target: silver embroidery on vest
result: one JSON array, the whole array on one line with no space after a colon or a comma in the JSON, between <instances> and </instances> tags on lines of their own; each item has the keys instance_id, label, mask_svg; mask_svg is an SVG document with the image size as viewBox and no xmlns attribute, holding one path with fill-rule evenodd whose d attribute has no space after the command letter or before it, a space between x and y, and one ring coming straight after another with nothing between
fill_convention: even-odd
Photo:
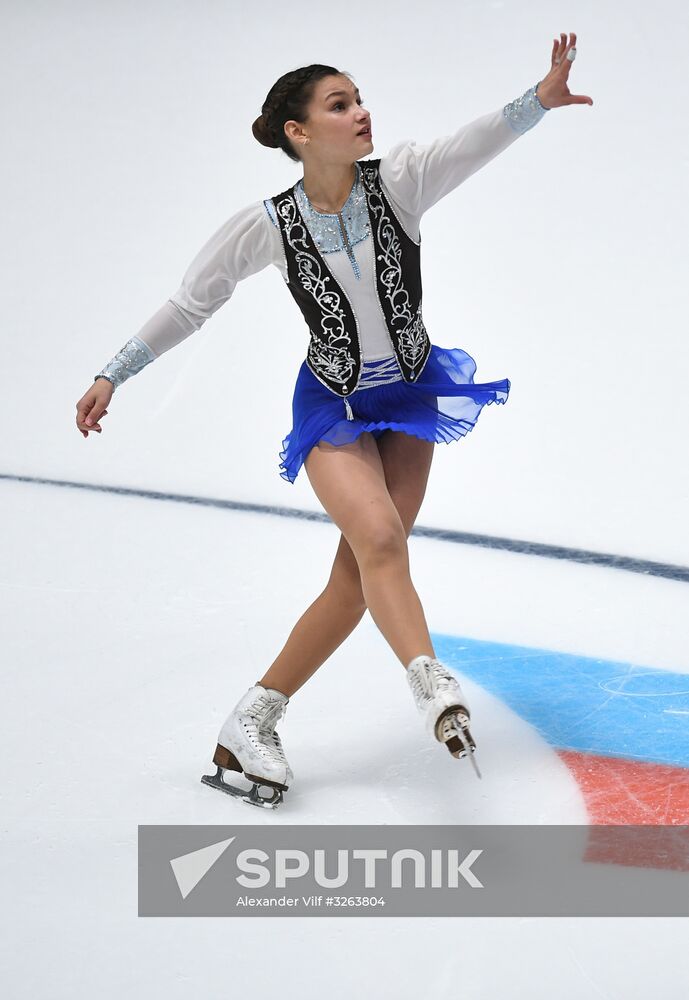
<instances>
[{"instance_id":1,"label":"silver embroidery on vest","mask_svg":"<svg viewBox=\"0 0 689 1000\"><path fill-rule=\"evenodd\" d=\"M362 352L358 321L346 294L328 268L299 209L295 192L296 185L272 199L280 219L284 245L290 249L293 269L301 290L310 296L319 314L318 320L306 318L311 334L306 361L314 376L330 390L343 396L356 390L361 380ZM430 354L431 344L421 315L421 290L418 253L419 245L408 236L390 205L390 213L379 178L379 161L364 161L360 171L366 196L366 208L376 257L376 297L396 361L405 380L412 381L420 375ZM410 260L413 294L418 288L418 307L414 307L403 280L403 247L395 228L395 222L416 253ZM358 346L358 357L353 340L354 332ZM372 212L376 221L375 227L371 221ZM312 328L316 321L321 329Z\"/></svg>"},{"instance_id":2,"label":"silver embroidery on vest","mask_svg":"<svg viewBox=\"0 0 689 1000\"><path fill-rule=\"evenodd\" d=\"M353 248L369 237L370 225L365 196L361 182L360 168L357 162L356 167L356 180L351 193L340 213L321 213L314 209L305 193L302 179L293 187L301 214L321 255L337 252L346 252L357 281L363 277ZM266 198L263 203L274 227L280 228L272 201Z\"/></svg>"},{"instance_id":3,"label":"silver embroidery on vest","mask_svg":"<svg viewBox=\"0 0 689 1000\"><path fill-rule=\"evenodd\" d=\"M346 329L345 312L341 305L341 294L334 288L326 288L327 283L333 284L331 276L324 273L316 256L308 252L308 239L293 194L280 199L276 207L285 224L285 237L294 254L299 281L304 289L311 294L321 311L319 337L312 332L308 348L307 362L314 375L319 378L319 373L339 382L344 388L355 370L356 361L349 348L351 338ZM358 340L359 332L356 316L351 309ZM359 356L361 356L361 345L359 339ZM318 379L326 385L323 379Z\"/></svg>"},{"instance_id":4,"label":"silver embroidery on vest","mask_svg":"<svg viewBox=\"0 0 689 1000\"><path fill-rule=\"evenodd\" d=\"M368 194L368 205L375 218L377 241L383 253L376 258L385 261L380 277L391 307L393 325L396 332L397 351L410 371L410 378L415 379L422 371L430 353L430 340L423 321L420 301L417 309L413 312L409 295L404 286L401 265L402 248L394 227L385 211L385 205L376 185L378 168L363 166L362 171L364 184ZM388 323L384 314L387 328ZM416 366L420 365L417 373Z\"/></svg>"}]
</instances>

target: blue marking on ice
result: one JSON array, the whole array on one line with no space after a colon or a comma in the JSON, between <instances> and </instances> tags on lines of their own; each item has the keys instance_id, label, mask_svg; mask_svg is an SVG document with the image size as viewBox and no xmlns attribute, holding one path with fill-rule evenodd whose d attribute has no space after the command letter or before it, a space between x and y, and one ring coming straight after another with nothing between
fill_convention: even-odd
<instances>
[{"instance_id":1,"label":"blue marking on ice","mask_svg":"<svg viewBox=\"0 0 689 1000\"><path fill-rule=\"evenodd\" d=\"M689 767L689 675L661 669L537 648L524 647L433 633L435 653L446 665L498 697L513 711L533 726L555 748L684 767Z\"/></svg>"}]
</instances>

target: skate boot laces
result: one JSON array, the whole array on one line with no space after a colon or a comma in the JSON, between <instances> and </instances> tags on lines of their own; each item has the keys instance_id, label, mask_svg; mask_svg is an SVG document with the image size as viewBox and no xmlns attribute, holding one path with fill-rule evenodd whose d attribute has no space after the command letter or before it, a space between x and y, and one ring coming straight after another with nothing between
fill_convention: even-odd
<instances>
[{"instance_id":1,"label":"skate boot laces","mask_svg":"<svg viewBox=\"0 0 689 1000\"><path fill-rule=\"evenodd\" d=\"M266 712L260 725L259 730L262 739L275 748L281 760L285 762L285 755L281 740L277 731L274 727L280 719L286 716L287 705L276 701Z\"/></svg>"},{"instance_id":2,"label":"skate boot laces","mask_svg":"<svg viewBox=\"0 0 689 1000\"><path fill-rule=\"evenodd\" d=\"M270 733L276 724L281 718L286 717L287 709L287 704L276 700L270 702L265 710L260 728L265 732Z\"/></svg>"},{"instance_id":3,"label":"skate boot laces","mask_svg":"<svg viewBox=\"0 0 689 1000\"><path fill-rule=\"evenodd\" d=\"M429 664L426 672L429 688L429 694L432 696L438 692L444 690L456 690L459 686L457 680L443 664L438 659L432 659Z\"/></svg>"},{"instance_id":4,"label":"skate boot laces","mask_svg":"<svg viewBox=\"0 0 689 1000\"><path fill-rule=\"evenodd\" d=\"M245 707L242 713L242 725L252 745L265 757L272 759L278 758L282 763L281 747L277 734L272 728L278 718L286 713L286 706L266 694L259 693L253 701ZM274 742L277 736L278 743Z\"/></svg>"},{"instance_id":5,"label":"skate boot laces","mask_svg":"<svg viewBox=\"0 0 689 1000\"><path fill-rule=\"evenodd\" d=\"M417 661L417 667L408 672L409 680L416 702L422 710L436 694L442 691L458 692L460 688L458 681L451 673L438 659L428 658Z\"/></svg>"}]
</instances>

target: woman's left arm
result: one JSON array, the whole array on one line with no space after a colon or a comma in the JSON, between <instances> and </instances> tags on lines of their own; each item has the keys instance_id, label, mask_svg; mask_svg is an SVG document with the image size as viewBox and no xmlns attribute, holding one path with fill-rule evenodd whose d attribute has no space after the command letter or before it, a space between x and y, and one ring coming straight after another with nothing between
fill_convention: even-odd
<instances>
[{"instance_id":1,"label":"woman's left arm","mask_svg":"<svg viewBox=\"0 0 689 1000\"><path fill-rule=\"evenodd\" d=\"M566 83L576 51L576 35L572 33L569 45L563 33L559 43L555 39L551 55L551 69L545 77L521 96L495 111L482 116L448 136L443 136L424 146L417 146L413 140L397 144L380 160L381 179L395 203L418 220L434 204L498 155L541 120L550 109L568 104L594 103L590 97L570 94Z\"/></svg>"}]
</instances>

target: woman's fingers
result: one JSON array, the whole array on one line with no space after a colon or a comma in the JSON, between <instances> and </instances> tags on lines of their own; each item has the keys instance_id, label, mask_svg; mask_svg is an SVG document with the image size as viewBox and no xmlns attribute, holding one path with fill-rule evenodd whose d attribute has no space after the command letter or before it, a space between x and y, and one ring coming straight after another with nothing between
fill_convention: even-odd
<instances>
[{"instance_id":1,"label":"woman's fingers","mask_svg":"<svg viewBox=\"0 0 689 1000\"><path fill-rule=\"evenodd\" d=\"M566 44L566 33L561 33L559 38L558 49L556 59L557 64L561 63L561 62Z\"/></svg>"},{"instance_id":2,"label":"woman's fingers","mask_svg":"<svg viewBox=\"0 0 689 1000\"><path fill-rule=\"evenodd\" d=\"M570 49L576 47L576 33L571 32L570 35L570 41L568 42L566 33L561 33L560 40L555 57L555 61L567 74L571 66L571 61L565 58Z\"/></svg>"},{"instance_id":3,"label":"woman's fingers","mask_svg":"<svg viewBox=\"0 0 689 1000\"><path fill-rule=\"evenodd\" d=\"M97 421L107 414L107 409L103 409L101 413L96 416L95 414L93 418L94 421L92 425L90 424L91 414L87 419L86 423L90 428L99 432L103 431L100 425Z\"/></svg>"},{"instance_id":4,"label":"woman's fingers","mask_svg":"<svg viewBox=\"0 0 689 1000\"><path fill-rule=\"evenodd\" d=\"M574 60L567 59L567 56L570 51L576 48L576 44L577 38L576 33L570 33L570 41L566 48L562 62L563 68L562 73L565 83L565 87ZM569 104L588 104L592 106L593 102L592 98L587 95L572 95L568 93L566 103Z\"/></svg>"},{"instance_id":5,"label":"woman's fingers","mask_svg":"<svg viewBox=\"0 0 689 1000\"><path fill-rule=\"evenodd\" d=\"M553 41L553 47L551 55L551 66L553 69L556 65L556 60L559 44L556 38Z\"/></svg>"},{"instance_id":6,"label":"woman's fingers","mask_svg":"<svg viewBox=\"0 0 689 1000\"><path fill-rule=\"evenodd\" d=\"M95 424L97 419L100 415L100 410L97 404L95 402L87 414L85 418L84 423L87 427Z\"/></svg>"},{"instance_id":7,"label":"woman's fingers","mask_svg":"<svg viewBox=\"0 0 689 1000\"><path fill-rule=\"evenodd\" d=\"M100 419L108 413L107 408L100 409L99 404L86 401L77 405L77 411L76 422L78 429L82 432L83 436L87 437L89 431L102 432L102 428L98 422Z\"/></svg>"},{"instance_id":8,"label":"woman's fingers","mask_svg":"<svg viewBox=\"0 0 689 1000\"><path fill-rule=\"evenodd\" d=\"M568 37L566 33L561 33L559 42L554 38L553 45L553 64L547 76L541 81L539 89L541 95L549 108L572 104L584 104L593 105L593 99L587 95L571 95L568 88L568 78L574 58L568 58L568 56L576 57L576 48L577 36L575 32L571 32Z\"/></svg>"},{"instance_id":9,"label":"woman's fingers","mask_svg":"<svg viewBox=\"0 0 689 1000\"><path fill-rule=\"evenodd\" d=\"M88 425L93 424L108 412L106 408L101 409L97 406L94 405L91 411L86 418L85 423Z\"/></svg>"},{"instance_id":10,"label":"woman's fingers","mask_svg":"<svg viewBox=\"0 0 689 1000\"><path fill-rule=\"evenodd\" d=\"M569 95L566 104L587 104L592 105L593 103L592 98L586 95Z\"/></svg>"},{"instance_id":11,"label":"woman's fingers","mask_svg":"<svg viewBox=\"0 0 689 1000\"><path fill-rule=\"evenodd\" d=\"M90 403L81 401L77 406L76 423L78 428L84 433L84 429L86 424L86 420L89 412L92 408Z\"/></svg>"}]
</instances>

